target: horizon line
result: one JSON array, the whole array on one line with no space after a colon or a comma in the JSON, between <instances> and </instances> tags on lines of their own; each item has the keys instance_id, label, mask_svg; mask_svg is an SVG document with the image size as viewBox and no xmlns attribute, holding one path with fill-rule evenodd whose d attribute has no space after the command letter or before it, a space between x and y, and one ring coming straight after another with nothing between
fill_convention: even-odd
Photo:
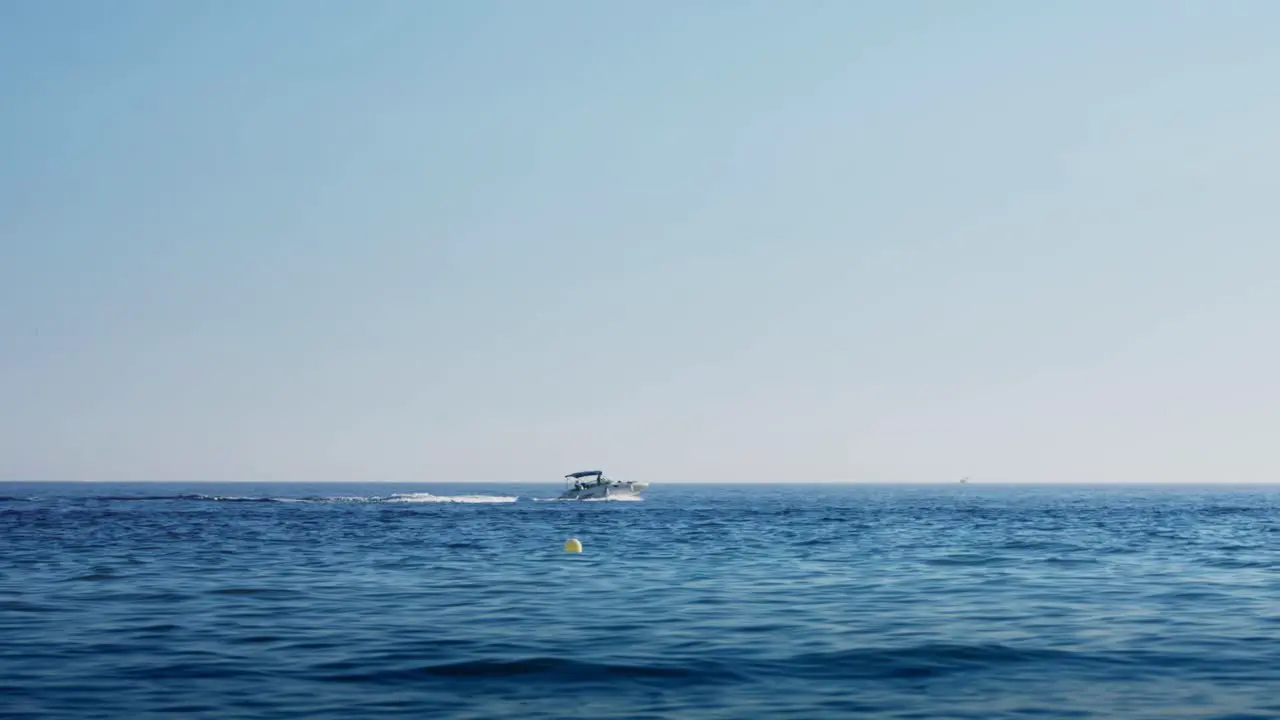
<instances>
[{"instance_id":1,"label":"horizon line","mask_svg":"<svg viewBox=\"0 0 1280 720\"><path fill-rule=\"evenodd\" d=\"M1172 485L1229 486L1263 486L1280 485L1280 479L1270 480L1207 481L1193 480L1134 480L1112 481L1101 480L1081 481L1062 480L1046 481L990 481L928 480L914 481L822 480L677 480L648 481L650 485L852 485L879 486L935 486L958 485L1009 486L1149 486ZM275 484L312 485L335 484L462 485L505 484L516 485L559 485L563 479L547 480L331 480L189 479L72 480L47 479L0 479L0 484Z\"/></svg>"}]
</instances>

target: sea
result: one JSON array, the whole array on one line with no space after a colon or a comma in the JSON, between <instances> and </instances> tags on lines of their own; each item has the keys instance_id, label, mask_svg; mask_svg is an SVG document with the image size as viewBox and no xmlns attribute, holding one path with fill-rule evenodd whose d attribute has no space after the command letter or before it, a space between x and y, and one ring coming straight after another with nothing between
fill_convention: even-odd
<instances>
[{"instance_id":1,"label":"sea","mask_svg":"<svg viewBox=\"0 0 1280 720\"><path fill-rule=\"evenodd\" d=\"M0 717L41 719L636 718L1096 718L1144 720L1280 718L1280 488L1263 486L1001 486L976 483L938 485L652 485L641 501L558 502L556 484L0 484ZM565 552L570 537L581 541L582 553Z\"/></svg>"}]
</instances>

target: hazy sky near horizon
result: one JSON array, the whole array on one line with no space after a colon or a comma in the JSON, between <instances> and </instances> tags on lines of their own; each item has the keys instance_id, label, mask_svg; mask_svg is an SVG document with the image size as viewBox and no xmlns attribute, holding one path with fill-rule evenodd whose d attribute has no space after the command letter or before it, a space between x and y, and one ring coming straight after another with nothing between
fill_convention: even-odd
<instances>
[{"instance_id":1,"label":"hazy sky near horizon","mask_svg":"<svg viewBox=\"0 0 1280 720\"><path fill-rule=\"evenodd\" d=\"M548 480L596 465L621 479L673 480L1047 481L1260 481L1280 479L1280 95L1280 3L1231 1L729 1L118 0L7 0L0 12L0 480Z\"/></svg>"}]
</instances>

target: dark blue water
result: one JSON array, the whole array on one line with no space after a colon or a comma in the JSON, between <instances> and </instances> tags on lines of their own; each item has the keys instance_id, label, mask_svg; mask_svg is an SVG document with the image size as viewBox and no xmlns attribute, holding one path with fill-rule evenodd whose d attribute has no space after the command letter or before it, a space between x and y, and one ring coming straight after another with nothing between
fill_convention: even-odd
<instances>
[{"instance_id":1,"label":"dark blue water","mask_svg":"<svg viewBox=\"0 0 1280 720\"><path fill-rule=\"evenodd\" d=\"M535 503L558 489L550 486L228 485L0 485L0 716L30 718L756 718L1280 718L1280 489L788 486L654 486L645 502ZM519 495L516 502L431 502L444 496ZM583 555L562 552L570 535L583 540Z\"/></svg>"}]
</instances>

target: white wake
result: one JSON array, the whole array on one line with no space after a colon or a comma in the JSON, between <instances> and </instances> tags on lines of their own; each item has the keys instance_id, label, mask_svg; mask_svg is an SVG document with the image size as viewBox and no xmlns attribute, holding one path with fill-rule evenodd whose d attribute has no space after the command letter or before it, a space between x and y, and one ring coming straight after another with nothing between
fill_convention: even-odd
<instances>
[{"instance_id":1,"label":"white wake","mask_svg":"<svg viewBox=\"0 0 1280 720\"><path fill-rule=\"evenodd\" d=\"M615 496L588 498L581 499L571 498L531 498L535 502L643 502L644 498L638 495L620 495Z\"/></svg>"},{"instance_id":2,"label":"white wake","mask_svg":"<svg viewBox=\"0 0 1280 720\"><path fill-rule=\"evenodd\" d=\"M517 501L517 496L464 495L452 496L439 496L424 492L420 493L395 494L385 498L384 502L425 503L512 503Z\"/></svg>"}]
</instances>

